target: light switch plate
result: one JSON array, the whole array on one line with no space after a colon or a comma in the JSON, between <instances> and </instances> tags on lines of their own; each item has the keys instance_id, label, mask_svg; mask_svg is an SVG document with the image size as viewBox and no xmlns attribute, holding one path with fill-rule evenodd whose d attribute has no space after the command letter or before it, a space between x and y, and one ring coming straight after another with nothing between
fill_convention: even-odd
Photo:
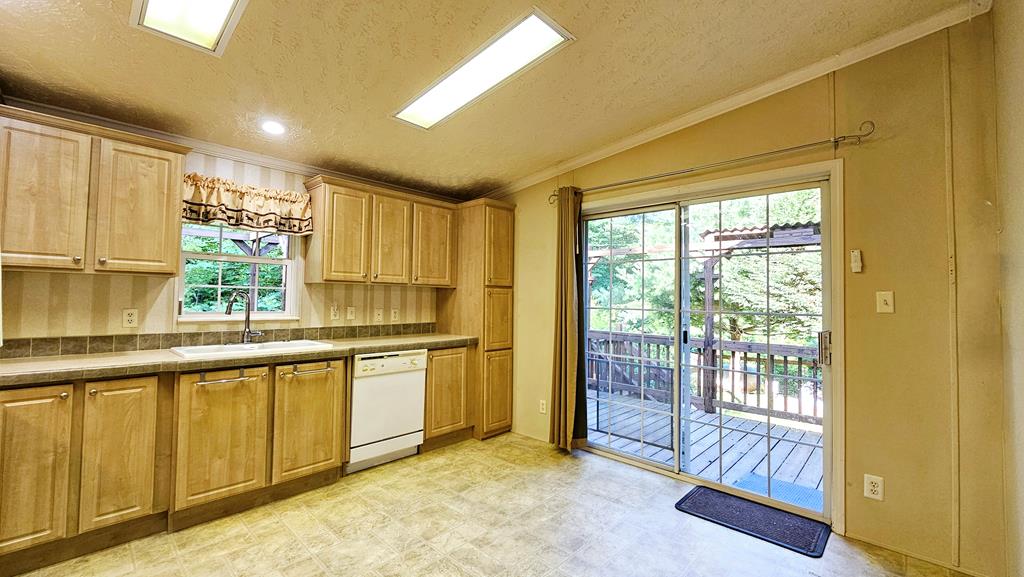
<instances>
[{"instance_id":1,"label":"light switch plate","mask_svg":"<svg viewBox=\"0 0 1024 577\"><path fill-rule=\"evenodd\" d=\"M379 323L383 322L384 316L384 308L375 308L374 311L374 322Z\"/></svg>"},{"instance_id":2,"label":"light switch plate","mask_svg":"<svg viewBox=\"0 0 1024 577\"><path fill-rule=\"evenodd\" d=\"M876 294L876 312L878 313L889 314L894 313L894 295L893 291L878 291Z\"/></svg>"},{"instance_id":3,"label":"light switch plate","mask_svg":"<svg viewBox=\"0 0 1024 577\"><path fill-rule=\"evenodd\" d=\"M348 306L346 309L346 320L356 320L356 307L352 306Z\"/></svg>"},{"instance_id":4,"label":"light switch plate","mask_svg":"<svg viewBox=\"0 0 1024 577\"><path fill-rule=\"evenodd\" d=\"M340 310L337 304L332 303L330 307L330 320L340 320L341 315L340 314Z\"/></svg>"},{"instance_id":5,"label":"light switch plate","mask_svg":"<svg viewBox=\"0 0 1024 577\"><path fill-rule=\"evenodd\" d=\"M400 309L396 308L392 308L390 314L390 319L392 322L399 321L400 317Z\"/></svg>"}]
</instances>

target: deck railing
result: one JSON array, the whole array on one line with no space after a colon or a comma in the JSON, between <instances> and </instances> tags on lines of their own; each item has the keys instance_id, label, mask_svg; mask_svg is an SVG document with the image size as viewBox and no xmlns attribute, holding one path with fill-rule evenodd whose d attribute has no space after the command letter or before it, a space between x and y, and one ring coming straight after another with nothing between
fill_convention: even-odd
<instances>
[{"instance_id":1,"label":"deck railing","mask_svg":"<svg viewBox=\"0 0 1024 577\"><path fill-rule=\"evenodd\" d=\"M700 343L690 342L684 349L681 360L680 379L683 386L688 387L691 404L710 412L722 408L821 425L823 406L821 370L815 348L789 345L772 345L770 352L767 344L735 341L714 341L708 350ZM640 397L649 402L670 405L673 401L673 367L675 363L675 340L672 336L619 332L590 331L588 335L586 356L588 388L595 390L602 389L612 394Z\"/></svg>"}]
</instances>

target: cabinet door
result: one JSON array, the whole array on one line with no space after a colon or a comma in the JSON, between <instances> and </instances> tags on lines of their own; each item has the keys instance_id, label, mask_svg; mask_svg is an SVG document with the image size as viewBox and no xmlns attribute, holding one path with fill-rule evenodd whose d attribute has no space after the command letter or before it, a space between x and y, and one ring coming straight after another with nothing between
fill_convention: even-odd
<instances>
[{"instance_id":1,"label":"cabinet door","mask_svg":"<svg viewBox=\"0 0 1024 577\"><path fill-rule=\"evenodd\" d=\"M455 237L454 212L445 208L414 203L413 210L413 261L412 265L413 285L454 286L454 271Z\"/></svg>"},{"instance_id":2,"label":"cabinet door","mask_svg":"<svg viewBox=\"0 0 1024 577\"><path fill-rule=\"evenodd\" d=\"M368 280L370 262L371 240L371 222L372 194L334 186L327 186L326 199L325 203L327 215L324 231L324 280L364 282Z\"/></svg>"},{"instance_id":3,"label":"cabinet door","mask_svg":"<svg viewBox=\"0 0 1024 577\"><path fill-rule=\"evenodd\" d=\"M511 427L512 423L512 350L504 350L484 353L484 381L482 389L482 427L484 435Z\"/></svg>"},{"instance_id":4,"label":"cabinet door","mask_svg":"<svg viewBox=\"0 0 1024 577\"><path fill-rule=\"evenodd\" d=\"M384 196L374 195L374 212L373 233L374 239L373 274L372 283L409 283L411 275L411 222L412 202Z\"/></svg>"},{"instance_id":5,"label":"cabinet door","mask_svg":"<svg viewBox=\"0 0 1024 577\"><path fill-rule=\"evenodd\" d=\"M64 537L66 531L72 408L70 384L45 387L0 391L0 554Z\"/></svg>"},{"instance_id":6,"label":"cabinet door","mask_svg":"<svg viewBox=\"0 0 1024 577\"><path fill-rule=\"evenodd\" d=\"M512 348L513 342L513 290L504 288L489 288L485 290L484 313L484 350L492 350Z\"/></svg>"},{"instance_id":7,"label":"cabinet door","mask_svg":"<svg viewBox=\"0 0 1024 577\"><path fill-rule=\"evenodd\" d=\"M6 119L0 119L0 223L0 244L3 265L68 269L82 269L84 264L90 179L91 137L77 133Z\"/></svg>"},{"instance_id":8,"label":"cabinet door","mask_svg":"<svg viewBox=\"0 0 1024 577\"><path fill-rule=\"evenodd\" d=\"M324 470L341 467L344 438L343 425L344 361L334 361L278 366L275 384L273 452L273 483L278 483Z\"/></svg>"},{"instance_id":9,"label":"cabinet door","mask_svg":"<svg viewBox=\"0 0 1024 577\"><path fill-rule=\"evenodd\" d=\"M514 234L513 226L514 216L512 210L490 206L484 206L485 222L485 284L493 286L513 286L513 256Z\"/></svg>"},{"instance_id":10,"label":"cabinet door","mask_svg":"<svg viewBox=\"0 0 1024 577\"><path fill-rule=\"evenodd\" d=\"M430 351L428 358L426 389L425 438L430 438L463 429L469 426L467 411L467 389L466 370L467 348Z\"/></svg>"},{"instance_id":11,"label":"cabinet door","mask_svg":"<svg viewBox=\"0 0 1024 577\"><path fill-rule=\"evenodd\" d=\"M153 508L156 419L157 377L140 378L88 383L83 420L82 461L79 529L83 532L149 514Z\"/></svg>"},{"instance_id":12,"label":"cabinet door","mask_svg":"<svg viewBox=\"0 0 1024 577\"><path fill-rule=\"evenodd\" d=\"M179 381L175 497L176 510L264 487L267 483L268 379L265 367L181 375Z\"/></svg>"},{"instance_id":13,"label":"cabinet door","mask_svg":"<svg viewBox=\"0 0 1024 577\"><path fill-rule=\"evenodd\" d=\"M178 154L104 139L101 144L97 198L97 214L95 236L95 270L100 271L159 273L177 273L180 249L182 169L182 157Z\"/></svg>"}]
</instances>

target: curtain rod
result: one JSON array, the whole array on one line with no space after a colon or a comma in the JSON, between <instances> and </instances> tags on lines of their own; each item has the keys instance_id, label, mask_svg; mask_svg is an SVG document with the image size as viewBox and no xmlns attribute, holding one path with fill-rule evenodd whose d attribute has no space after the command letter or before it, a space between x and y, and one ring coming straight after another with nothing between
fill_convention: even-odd
<instances>
[{"instance_id":1,"label":"curtain rod","mask_svg":"<svg viewBox=\"0 0 1024 577\"><path fill-rule=\"evenodd\" d=\"M865 121L859 127L860 133L839 136L824 140L727 160L646 176L623 180L585 188L579 190L579 194L600 190L666 178L724 166L752 161L766 157L784 154L829 144L837 147L844 142L851 142L857 145L861 144L863 139L872 135L875 130L875 123L871 121ZM548 200L549 204L554 204L558 197L557 193L552 193Z\"/></svg>"}]
</instances>

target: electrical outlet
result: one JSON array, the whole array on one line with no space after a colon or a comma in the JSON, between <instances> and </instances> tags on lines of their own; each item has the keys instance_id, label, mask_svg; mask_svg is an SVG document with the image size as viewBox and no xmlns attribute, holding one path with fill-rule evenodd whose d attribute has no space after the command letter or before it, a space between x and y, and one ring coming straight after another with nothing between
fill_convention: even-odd
<instances>
[{"instance_id":1,"label":"electrical outlet","mask_svg":"<svg viewBox=\"0 0 1024 577\"><path fill-rule=\"evenodd\" d=\"M139 316L138 309L122 309L122 328L137 328L139 325Z\"/></svg>"},{"instance_id":2,"label":"electrical outlet","mask_svg":"<svg viewBox=\"0 0 1024 577\"><path fill-rule=\"evenodd\" d=\"M383 322L384 316L384 308L376 308L374 311L374 322L379 323Z\"/></svg>"},{"instance_id":3,"label":"electrical outlet","mask_svg":"<svg viewBox=\"0 0 1024 577\"><path fill-rule=\"evenodd\" d=\"M356 318L356 307L350 306L349 305L346 309L346 320L355 320Z\"/></svg>"},{"instance_id":4,"label":"electrical outlet","mask_svg":"<svg viewBox=\"0 0 1024 577\"><path fill-rule=\"evenodd\" d=\"M864 496L867 498L880 501L884 501L884 480L882 477L868 474L864 474Z\"/></svg>"},{"instance_id":5,"label":"electrical outlet","mask_svg":"<svg viewBox=\"0 0 1024 577\"><path fill-rule=\"evenodd\" d=\"M400 320L400 309L396 308L392 308L390 314L390 319L392 322L396 322Z\"/></svg>"},{"instance_id":6,"label":"electrical outlet","mask_svg":"<svg viewBox=\"0 0 1024 577\"><path fill-rule=\"evenodd\" d=\"M546 400L540 400L539 403L539 411L542 415L547 413L547 404Z\"/></svg>"},{"instance_id":7,"label":"electrical outlet","mask_svg":"<svg viewBox=\"0 0 1024 577\"><path fill-rule=\"evenodd\" d=\"M340 310L336 303L332 303L330 307L330 320L340 320L341 315L340 314Z\"/></svg>"}]
</instances>

